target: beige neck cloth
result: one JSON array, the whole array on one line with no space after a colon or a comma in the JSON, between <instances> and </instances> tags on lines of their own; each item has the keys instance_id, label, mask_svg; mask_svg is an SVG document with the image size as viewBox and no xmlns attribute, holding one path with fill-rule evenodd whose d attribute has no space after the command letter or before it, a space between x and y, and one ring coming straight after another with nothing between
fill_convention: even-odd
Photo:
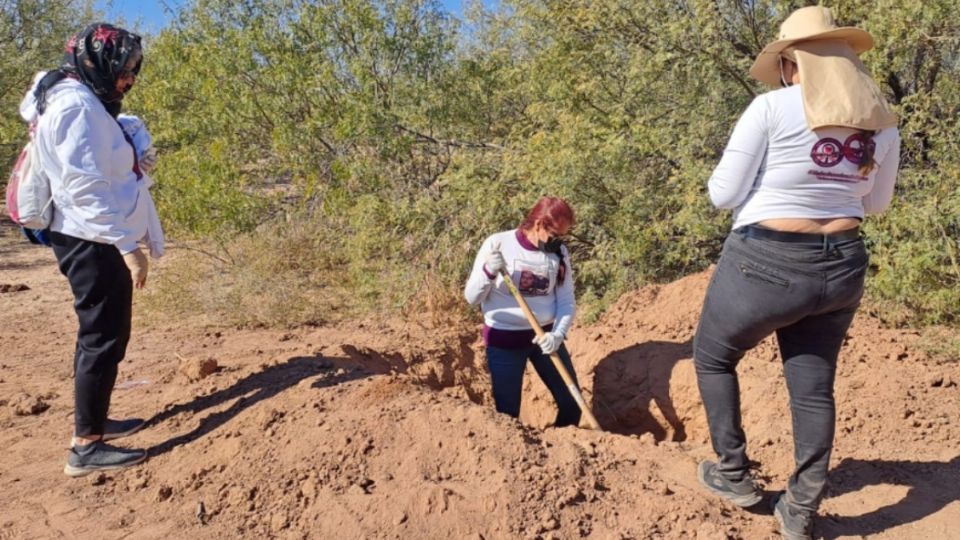
<instances>
[{"instance_id":1,"label":"beige neck cloth","mask_svg":"<svg viewBox=\"0 0 960 540\"><path fill-rule=\"evenodd\" d=\"M859 58L845 41L839 40L818 40L798 43L783 53L785 57L795 59L799 69L805 113L808 125L812 129L830 126L837 126L874 131L897 125L897 116L892 111L881 91Z\"/></svg>"}]
</instances>

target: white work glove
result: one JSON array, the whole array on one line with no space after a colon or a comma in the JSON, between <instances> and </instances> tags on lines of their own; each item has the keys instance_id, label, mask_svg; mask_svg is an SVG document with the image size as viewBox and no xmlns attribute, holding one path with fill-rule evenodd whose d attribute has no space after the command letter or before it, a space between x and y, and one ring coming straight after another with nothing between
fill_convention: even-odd
<instances>
[{"instance_id":1,"label":"white work glove","mask_svg":"<svg viewBox=\"0 0 960 540\"><path fill-rule=\"evenodd\" d=\"M542 352L548 355L557 351L560 347L564 339L563 335L557 332L545 332L542 336L534 338L532 342L540 346Z\"/></svg>"},{"instance_id":2,"label":"white work glove","mask_svg":"<svg viewBox=\"0 0 960 540\"><path fill-rule=\"evenodd\" d=\"M123 259L129 269L134 285L136 289L143 289L146 283L149 263L146 256L139 246L133 251L123 255Z\"/></svg>"},{"instance_id":3,"label":"white work glove","mask_svg":"<svg viewBox=\"0 0 960 540\"><path fill-rule=\"evenodd\" d=\"M505 268L506 266L505 260L500 250L500 242L494 242L491 247L491 251L485 260L484 267L487 273L495 276L499 274L501 270Z\"/></svg>"},{"instance_id":4,"label":"white work glove","mask_svg":"<svg viewBox=\"0 0 960 540\"><path fill-rule=\"evenodd\" d=\"M149 174L155 167L157 162L157 152L155 147L151 145L144 152L139 161L140 166L143 171Z\"/></svg>"}]
</instances>

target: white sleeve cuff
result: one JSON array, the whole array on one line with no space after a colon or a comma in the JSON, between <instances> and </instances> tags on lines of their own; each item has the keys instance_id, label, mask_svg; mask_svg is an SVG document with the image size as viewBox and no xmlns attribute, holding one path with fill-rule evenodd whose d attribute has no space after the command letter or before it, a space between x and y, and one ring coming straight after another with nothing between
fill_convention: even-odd
<instances>
[{"instance_id":1,"label":"white sleeve cuff","mask_svg":"<svg viewBox=\"0 0 960 540\"><path fill-rule=\"evenodd\" d=\"M137 250L139 246L138 246L137 242L133 241L121 240L115 244L121 255L125 255L132 252Z\"/></svg>"}]
</instances>

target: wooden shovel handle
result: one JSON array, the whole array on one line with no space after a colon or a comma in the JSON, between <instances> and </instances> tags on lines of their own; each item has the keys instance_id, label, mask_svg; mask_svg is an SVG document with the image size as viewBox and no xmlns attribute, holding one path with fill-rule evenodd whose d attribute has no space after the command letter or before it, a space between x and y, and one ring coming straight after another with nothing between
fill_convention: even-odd
<instances>
[{"instance_id":1,"label":"wooden shovel handle","mask_svg":"<svg viewBox=\"0 0 960 540\"><path fill-rule=\"evenodd\" d=\"M599 424L587 406L576 384L563 364L558 354L556 352L549 354L553 363L567 387L570 393L580 408L585 419L590 428L596 430L601 429ZM542 337L544 333L536 318L510 277L505 268L501 268L500 273L509 290L516 300L531 326L538 337Z\"/></svg>"}]
</instances>

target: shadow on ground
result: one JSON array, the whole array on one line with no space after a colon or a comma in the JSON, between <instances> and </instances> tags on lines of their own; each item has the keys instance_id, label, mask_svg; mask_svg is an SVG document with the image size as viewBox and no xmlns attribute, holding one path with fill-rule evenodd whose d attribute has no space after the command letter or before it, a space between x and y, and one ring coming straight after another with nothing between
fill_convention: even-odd
<instances>
[{"instance_id":1,"label":"shadow on ground","mask_svg":"<svg viewBox=\"0 0 960 540\"><path fill-rule=\"evenodd\" d=\"M960 500L960 455L947 462L934 462L844 459L830 472L831 484L829 496L837 496L858 491L873 485L897 485L908 486L909 490L900 501L858 516L826 516L818 521L819 533L828 540L846 536L865 537L880 533L889 529L918 521L938 512L949 504Z\"/></svg>"},{"instance_id":2,"label":"shadow on ground","mask_svg":"<svg viewBox=\"0 0 960 540\"><path fill-rule=\"evenodd\" d=\"M617 351L600 361L594 371L595 375L593 392L594 414L605 430L625 435L652 433L657 440L684 441L687 437L685 427L678 415L670 391L670 381L675 366L680 360L690 358L692 354L692 343L649 341Z\"/></svg>"},{"instance_id":3,"label":"shadow on ground","mask_svg":"<svg viewBox=\"0 0 960 540\"><path fill-rule=\"evenodd\" d=\"M152 458L164 454L177 447L193 442L222 426L253 405L271 398L310 377L318 377L311 387L324 388L390 371L389 365L359 366L349 358L329 358L320 356L290 358L286 363L274 365L240 379L229 387L204 396L200 396L188 402L171 406L156 415L148 421L148 426L154 426L182 413L196 414L234 400L230 407L202 418L198 426L189 432L175 436L148 449L148 453Z\"/></svg>"}]
</instances>

